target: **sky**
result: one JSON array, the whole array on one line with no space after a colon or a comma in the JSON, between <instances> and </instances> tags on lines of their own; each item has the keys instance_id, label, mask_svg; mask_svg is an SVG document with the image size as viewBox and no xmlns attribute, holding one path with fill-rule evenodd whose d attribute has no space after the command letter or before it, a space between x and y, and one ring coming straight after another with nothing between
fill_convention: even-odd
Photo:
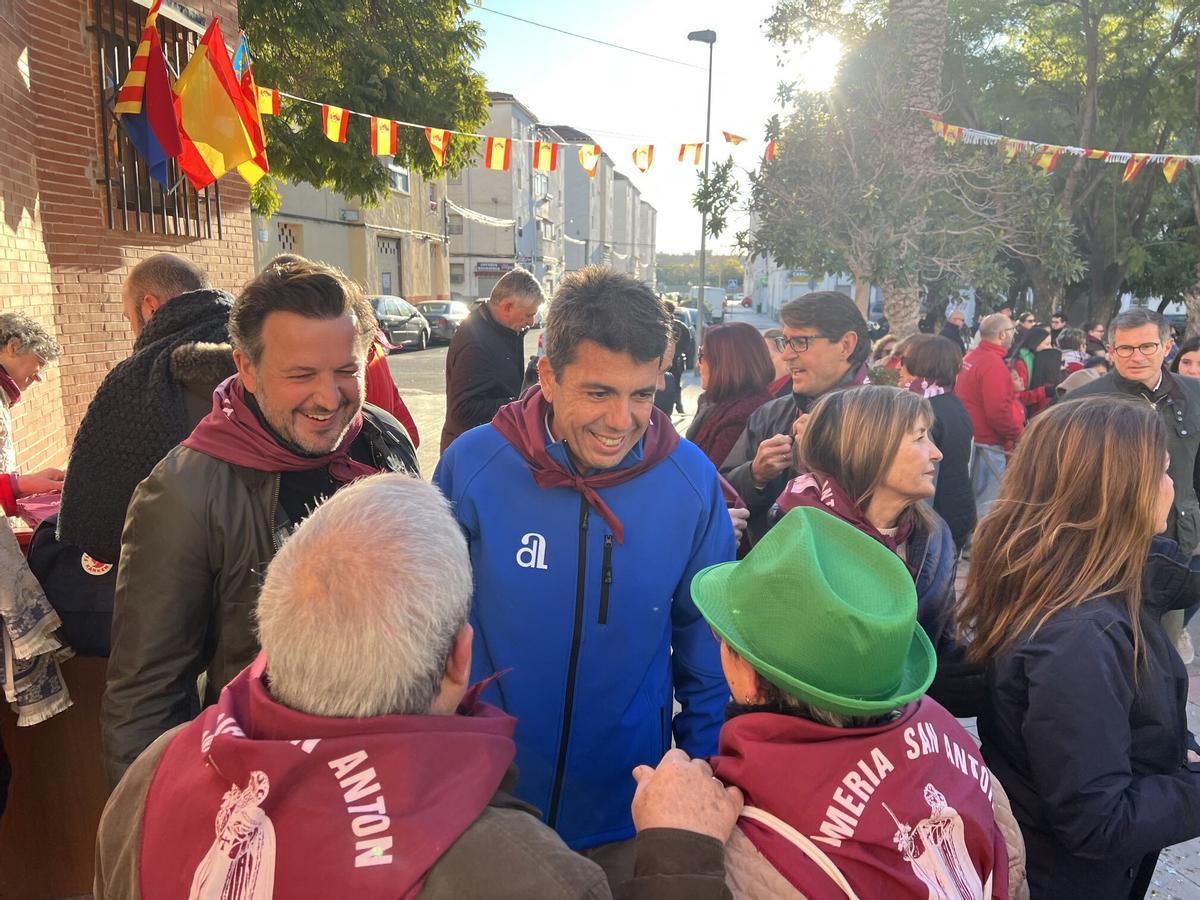
<instances>
[{"instance_id":1,"label":"sky","mask_svg":"<svg viewBox=\"0 0 1200 900\"><path fill-rule=\"evenodd\" d=\"M704 141L708 45L686 40L689 31L711 29L718 34L713 51L712 164L734 155L738 167L756 168L765 147L764 130L768 117L778 110L776 95L780 81L802 78L818 86L837 50L822 43L818 52L777 65L778 49L765 38L761 25L771 11L771 0L744 0L734 5L725 0L588 0L485 0L470 14L484 26L486 46L476 63L490 90L513 94L545 124L568 124L591 135L657 210L657 251L661 254L699 250L700 215L690 204L699 179L694 165L678 162L679 144ZM639 56L494 15L491 9L691 64L694 68ZM710 250L731 248L734 233L746 226L746 213L739 209L719 241L708 240ZM643 175L633 166L632 149L645 142L656 145L653 166ZM722 130L748 138L737 148L724 142Z\"/></svg>"}]
</instances>

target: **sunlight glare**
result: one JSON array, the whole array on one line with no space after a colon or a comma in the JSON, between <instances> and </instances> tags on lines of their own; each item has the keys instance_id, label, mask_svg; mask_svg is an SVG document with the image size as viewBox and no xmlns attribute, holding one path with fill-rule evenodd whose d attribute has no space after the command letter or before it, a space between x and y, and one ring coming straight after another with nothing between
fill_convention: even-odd
<instances>
[{"instance_id":1,"label":"sunlight glare","mask_svg":"<svg viewBox=\"0 0 1200 900\"><path fill-rule=\"evenodd\" d=\"M832 87L843 51L840 41L832 35L822 34L812 39L807 49L798 53L799 70L797 74L798 87L805 91L815 93L824 93Z\"/></svg>"}]
</instances>

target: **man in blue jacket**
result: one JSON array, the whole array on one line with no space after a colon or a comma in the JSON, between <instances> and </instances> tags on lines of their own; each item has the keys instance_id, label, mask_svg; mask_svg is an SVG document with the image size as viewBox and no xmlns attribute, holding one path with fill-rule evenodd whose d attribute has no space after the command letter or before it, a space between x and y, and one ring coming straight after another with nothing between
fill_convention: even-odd
<instances>
[{"instance_id":1,"label":"man in blue jacket","mask_svg":"<svg viewBox=\"0 0 1200 900\"><path fill-rule=\"evenodd\" d=\"M565 277L553 303L537 387L501 410L492 423L464 433L447 450L433 476L468 536L475 584L471 621L475 630L473 679L502 673L484 696L517 718L518 797L541 809L547 821L574 850L630 839L634 766L656 762L674 741L693 758L714 754L728 696L716 643L689 596L691 577L703 567L735 558L734 536L715 468L653 405L658 374L672 326L664 307L647 287L607 268L589 267Z\"/></svg>"}]
</instances>

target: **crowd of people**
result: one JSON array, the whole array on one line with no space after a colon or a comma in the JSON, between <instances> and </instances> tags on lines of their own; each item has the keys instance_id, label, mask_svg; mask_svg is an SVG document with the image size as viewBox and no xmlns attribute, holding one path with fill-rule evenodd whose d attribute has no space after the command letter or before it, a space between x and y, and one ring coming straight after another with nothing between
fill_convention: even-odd
<instances>
[{"instance_id":1,"label":"crowd of people","mask_svg":"<svg viewBox=\"0 0 1200 900\"><path fill-rule=\"evenodd\" d=\"M1135 308L1103 324L990 313L970 333L962 310L951 310L941 332L870 343L864 316L843 294L816 292L788 302L765 335L743 321L712 326L694 352L703 394L685 438L672 423L687 338L668 305L634 278L595 266L567 275L553 298L541 351L527 368L523 337L546 299L528 272L509 272L456 333L447 355L447 416L432 484L419 478L416 430L390 375L369 302L342 272L293 255L274 259L233 297L180 257L156 255L132 269L122 294L135 352L106 376L81 425L66 469L18 475L7 411L63 351L39 323L0 314L0 502L10 516L29 495L62 492L61 513L38 528L26 562L10 529L0 530L11 578L0 598L7 697L30 725L66 707L59 662L73 651L109 657L100 725L111 792L96 841L95 897L265 898L322 892L349 896L633 898L888 897L985 898L1144 897L1162 848L1200 835L1200 748L1187 728L1186 617L1200 598L1200 343L1174 347L1163 317ZM959 720L978 716L978 741Z\"/></svg>"}]
</instances>

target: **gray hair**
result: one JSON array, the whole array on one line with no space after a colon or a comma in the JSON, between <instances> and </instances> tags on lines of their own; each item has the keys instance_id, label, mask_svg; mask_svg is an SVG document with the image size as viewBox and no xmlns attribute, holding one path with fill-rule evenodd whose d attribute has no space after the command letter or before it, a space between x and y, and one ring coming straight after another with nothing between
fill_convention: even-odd
<instances>
[{"instance_id":1,"label":"gray hair","mask_svg":"<svg viewBox=\"0 0 1200 900\"><path fill-rule=\"evenodd\" d=\"M61 356L62 348L56 340L41 323L23 314L15 312L0 313L0 348L5 347L14 339L19 341L18 353L33 353L48 362L53 362Z\"/></svg>"},{"instance_id":2,"label":"gray hair","mask_svg":"<svg viewBox=\"0 0 1200 900\"><path fill-rule=\"evenodd\" d=\"M535 302L539 305L544 302L544 295L541 286L531 273L520 267L516 267L503 275L491 291L488 302L489 306L497 306L506 299L524 299L527 305Z\"/></svg>"},{"instance_id":3,"label":"gray hair","mask_svg":"<svg viewBox=\"0 0 1200 900\"><path fill-rule=\"evenodd\" d=\"M1116 331L1138 328L1147 325L1153 325L1157 327L1160 341L1165 344L1170 336L1170 326L1168 320L1162 315L1152 310L1139 307L1133 307L1120 313L1111 320L1108 331L1114 340Z\"/></svg>"},{"instance_id":4,"label":"gray hair","mask_svg":"<svg viewBox=\"0 0 1200 900\"><path fill-rule=\"evenodd\" d=\"M207 275L190 261L180 256L169 253L158 253L136 264L127 276L126 285L129 293L139 299L147 294L154 296L164 303L182 294L197 290L206 289L211 286Z\"/></svg>"},{"instance_id":5,"label":"gray hair","mask_svg":"<svg viewBox=\"0 0 1200 900\"><path fill-rule=\"evenodd\" d=\"M1007 315L996 313L984 317L979 326L979 334L982 339L992 340L998 337L1002 332L1013 328L1013 322Z\"/></svg>"},{"instance_id":6,"label":"gray hair","mask_svg":"<svg viewBox=\"0 0 1200 900\"><path fill-rule=\"evenodd\" d=\"M432 485L398 473L367 477L337 492L301 524L270 564L257 605L258 634L267 659L272 695L287 706L314 715L339 718L426 714L437 695L454 638L467 620L472 594L472 576L466 540L445 499Z\"/></svg>"}]
</instances>

